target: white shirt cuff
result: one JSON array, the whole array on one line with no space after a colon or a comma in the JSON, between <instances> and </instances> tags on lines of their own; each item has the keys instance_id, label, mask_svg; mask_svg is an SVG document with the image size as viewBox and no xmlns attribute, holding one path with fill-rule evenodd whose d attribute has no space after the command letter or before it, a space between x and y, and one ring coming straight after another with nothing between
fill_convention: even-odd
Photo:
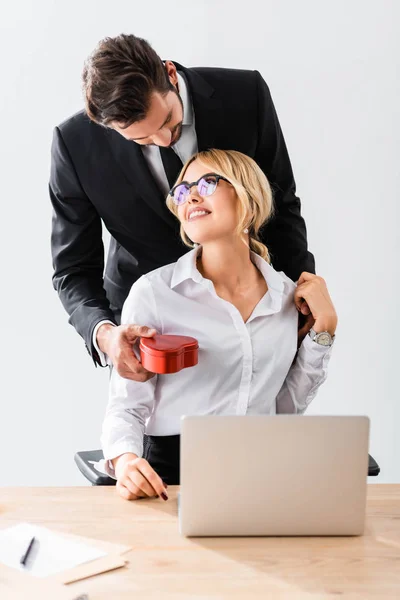
<instances>
[{"instance_id":1,"label":"white shirt cuff","mask_svg":"<svg viewBox=\"0 0 400 600\"><path fill-rule=\"evenodd\" d=\"M326 356L330 356L335 340L333 340L332 346L324 346L312 340L308 332L307 333L300 347L302 354L306 356L306 362L313 365L319 365L322 357L323 359Z\"/></svg>"},{"instance_id":2,"label":"white shirt cuff","mask_svg":"<svg viewBox=\"0 0 400 600\"><path fill-rule=\"evenodd\" d=\"M104 460L104 466L106 474L113 479L117 480L117 479L113 465L111 461L112 460Z\"/></svg>"},{"instance_id":3,"label":"white shirt cuff","mask_svg":"<svg viewBox=\"0 0 400 600\"><path fill-rule=\"evenodd\" d=\"M106 475L112 478L113 479L117 480L113 466L111 461L105 460L106 459L101 459L98 461L90 461L91 465L92 464L96 471L104 475Z\"/></svg>"},{"instance_id":4,"label":"white shirt cuff","mask_svg":"<svg viewBox=\"0 0 400 600\"><path fill-rule=\"evenodd\" d=\"M115 323L114 323L109 320L102 320L97 323L93 331L93 334L92 339L93 345L96 350L98 354L101 366L104 367L108 366L111 364L108 359L108 356L99 349L97 342L97 333L100 326L104 324L108 323L114 326L115 326Z\"/></svg>"}]
</instances>

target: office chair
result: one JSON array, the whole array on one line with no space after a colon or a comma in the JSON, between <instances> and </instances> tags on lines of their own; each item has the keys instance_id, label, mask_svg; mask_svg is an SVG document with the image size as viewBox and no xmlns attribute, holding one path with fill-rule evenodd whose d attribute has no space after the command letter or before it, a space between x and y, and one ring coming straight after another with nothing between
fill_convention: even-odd
<instances>
[{"instance_id":1,"label":"office chair","mask_svg":"<svg viewBox=\"0 0 400 600\"><path fill-rule=\"evenodd\" d=\"M92 462L97 462L104 458L102 450L96 450L92 451L82 451L76 453L74 459L80 471L89 482L93 485L105 485L110 486L116 484L116 481L108 476L98 472L93 466ZM371 455L369 455L368 476L377 476L380 471L380 467Z\"/></svg>"}]
</instances>

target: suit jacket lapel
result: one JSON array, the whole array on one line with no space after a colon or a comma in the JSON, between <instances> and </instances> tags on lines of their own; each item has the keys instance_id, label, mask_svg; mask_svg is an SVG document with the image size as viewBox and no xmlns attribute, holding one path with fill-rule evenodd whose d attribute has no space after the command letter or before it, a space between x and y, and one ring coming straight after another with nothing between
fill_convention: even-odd
<instances>
[{"instance_id":1,"label":"suit jacket lapel","mask_svg":"<svg viewBox=\"0 0 400 600\"><path fill-rule=\"evenodd\" d=\"M195 120L195 126L199 151L215 147L217 140L217 133L221 128L221 120L223 116L221 112L221 102L214 97L214 88L193 68L188 69L172 60L179 71L182 71L188 83L191 99L193 104Z\"/></svg>"},{"instance_id":2,"label":"suit jacket lapel","mask_svg":"<svg viewBox=\"0 0 400 600\"><path fill-rule=\"evenodd\" d=\"M161 218L176 231L178 227L178 222L166 206L166 199L156 183L150 171L141 149L139 145L131 141L126 140L118 133L112 130L107 130L108 138L115 160L122 170L126 178L132 185L138 194L157 215Z\"/></svg>"}]
</instances>

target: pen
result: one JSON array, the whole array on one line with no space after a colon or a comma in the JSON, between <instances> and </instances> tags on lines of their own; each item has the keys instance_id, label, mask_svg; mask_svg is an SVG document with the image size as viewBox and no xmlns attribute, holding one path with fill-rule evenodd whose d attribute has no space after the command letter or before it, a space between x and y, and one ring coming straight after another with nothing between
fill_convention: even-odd
<instances>
[{"instance_id":1,"label":"pen","mask_svg":"<svg viewBox=\"0 0 400 600\"><path fill-rule=\"evenodd\" d=\"M20 564L24 566L25 566L27 560L30 554L33 547L35 541L35 537L32 537L32 538L29 543L28 547L24 554L22 556L20 560Z\"/></svg>"}]
</instances>

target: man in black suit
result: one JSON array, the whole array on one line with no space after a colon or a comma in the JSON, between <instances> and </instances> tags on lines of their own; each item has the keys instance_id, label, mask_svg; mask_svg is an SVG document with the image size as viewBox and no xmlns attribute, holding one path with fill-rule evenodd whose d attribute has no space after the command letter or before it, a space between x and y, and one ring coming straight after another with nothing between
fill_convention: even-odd
<instances>
[{"instance_id":1,"label":"man in black suit","mask_svg":"<svg viewBox=\"0 0 400 600\"><path fill-rule=\"evenodd\" d=\"M315 272L314 258L307 250L306 228L301 213L289 157L268 87L258 72L217 68L186 68L172 61L163 62L146 41L129 34L103 40L85 64L83 79L86 110L76 114L55 128L52 149L50 192L53 209L52 250L54 269L53 283L69 316L69 321L83 338L95 364L107 365L107 357L122 376L144 382L150 376L135 358L131 348L137 337L152 335L145 323L118 326L122 306L131 286L142 274L177 260L187 249L180 240L178 222L166 207L165 199L184 162L196 151L213 147L238 150L254 158L269 179L274 193L276 215L264 229L261 239L269 249L275 269L282 270L296 282L302 271ZM102 221L112 236L105 272L102 236ZM305 304L303 314L310 314Z\"/></svg>"}]
</instances>

